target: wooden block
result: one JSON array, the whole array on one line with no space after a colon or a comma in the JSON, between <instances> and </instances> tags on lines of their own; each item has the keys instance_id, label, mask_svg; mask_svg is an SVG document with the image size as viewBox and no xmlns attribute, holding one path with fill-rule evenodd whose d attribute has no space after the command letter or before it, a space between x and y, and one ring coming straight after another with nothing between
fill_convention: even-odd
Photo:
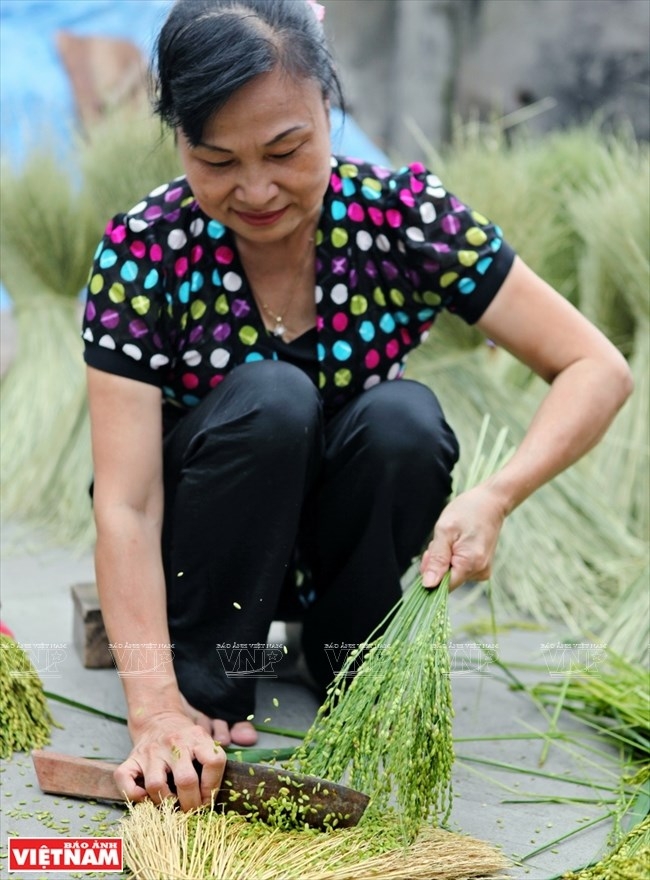
<instances>
[{"instance_id":1,"label":"wooden block","mask_svg":"<svg viewBox=\"0 0 650 880\"><path fill-rule=\"evenodd\" d=\"M71 588L74 606L73 640L77 651L85 668L110 668L114 665L109 648L107 636L105 630L96 586L94 582L74 584Z\"/></svg>"}]
</instances>

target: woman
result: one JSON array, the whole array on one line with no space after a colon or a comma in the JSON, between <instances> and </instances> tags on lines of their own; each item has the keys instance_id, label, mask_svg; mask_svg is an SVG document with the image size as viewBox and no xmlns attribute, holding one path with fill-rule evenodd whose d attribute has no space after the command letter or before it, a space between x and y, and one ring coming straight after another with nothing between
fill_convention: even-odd
<instances>
[{"instance_id":1,"label":"woman","mask_svg":"<svg viewBox=\"0 0 650 880\"><path fill-rule=\"evenodd\" d=\"M123 676L133 750L116 777L131 800L169 795L166 775L171 770L183 809L208 801L226 760L220 745L254 743L252 682L224 674L216 646L264 642L272 619L302 618L304 655L313 677L325 688L330 676L323 644L361 641L399 598L400 576L421 550L424 584L434 588L451 567L451 586L488 577L501 525L512 508L595 445L632 389L625 360L600 333L513 254L497 227L446 192L438 179L419 164L396 172L330 156L328 108L339 87L321 27L310 4L288 0L180 0L172 9L158 39L156 112L174 129L185 176L161 187L109 225L91 272L84 329L95 468L96 567L103 612L110 642L168 646L169 661L155 680ZM551 387L518 451L498 474L445 506L458 446L430 389L400 378L406 354L421 342L441 308L455 312L549 381Z\"/></svg>"}]
</instances>

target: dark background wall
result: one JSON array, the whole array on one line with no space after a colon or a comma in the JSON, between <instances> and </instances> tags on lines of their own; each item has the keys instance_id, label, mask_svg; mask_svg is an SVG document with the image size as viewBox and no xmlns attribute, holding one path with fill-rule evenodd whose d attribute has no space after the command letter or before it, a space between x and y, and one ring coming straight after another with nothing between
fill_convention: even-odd
<instances>
[{"instance_id":1,"label":"dark background wall","mask_svg":"<svg viewBox=\"0 0 650 880\"><path fill-rule=\"evenodd\" d=\"M515 127L523 122L538 133L597 118L602 126L628 125L642 140L650 137L650 0L321 0L326 8L326 26L338 57L352 113L365 130L392 156L417 159L421 151L411 131L412 120L435 146L449 138L453 116L506 117L505 124Z\"/></svg>"}]
</instances>

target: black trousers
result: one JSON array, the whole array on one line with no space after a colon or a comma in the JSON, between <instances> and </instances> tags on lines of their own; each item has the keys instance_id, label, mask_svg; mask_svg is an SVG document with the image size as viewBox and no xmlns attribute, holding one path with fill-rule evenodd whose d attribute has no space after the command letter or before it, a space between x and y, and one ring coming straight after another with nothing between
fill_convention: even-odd
<instances>
[{"instance_id":1,"label":"black trousers","mask_svg":"<svg viewBox=\"0 0 650 880\"><path fill-rule=\"evenodd\" d=\"M264 644L273 619L303 619L303 648L310 671L324 689L334 675L324 645L362 642L400 597L400 577L423 548L451 490L451 471L459 455L456 441L431 390L416 382L403 380L382 383L363 393L330 418L324 417L318 391L303 371L284 362L262 361L239 366L169 433L164 442L165 511L163 541L170 632L174 647L176 673L182 693L196 709L233 723L254 711L255 677L233 673L223 659L235 656L222 646ZM296 587L297 568L304 579L301 588Z\"/></svg>"}]
</instances>

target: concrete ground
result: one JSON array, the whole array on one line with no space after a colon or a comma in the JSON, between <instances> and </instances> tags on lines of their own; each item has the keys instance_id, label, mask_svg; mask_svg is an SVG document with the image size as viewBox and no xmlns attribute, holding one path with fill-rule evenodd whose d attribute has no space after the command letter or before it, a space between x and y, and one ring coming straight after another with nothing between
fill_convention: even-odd
<instances>
[{"instance_id":1,"label":"concrete ground","mask_svg":"<svg viewBox=\"0 0 650 880\"><path fill-rule=\"evenodd\" d=\"M457 759L454 772L455 803L450 827L498 845L514 861L511 877L547 880L598 857L612 828L610 819L593 823L609 809L599 801L613 798L619 771L615 754L603 754L604 744L583 736L579 745L554 742L542 769L539 765L542 741L525 737L548 730L548 723L525 693L510 689L497 664L487 662L480 646L490 638L475 634L487 618L487 607L480 602L467 609L467 587L452 595L452 655ZM73 611L71 585L94 579L91 554L77 555L64 549L48 547L44 537L4 522L1 537L1 615L34 663L48 691L123 717L125 708L120 681L113 669L85 669L72 639ZM0 876L6 877L7 836L88 835L114 825L124 812L102 804L41 794L28 755L18 753L1 766ZM125 725L49 700L56 723L50 747L70 754L119 760L128 756L129 740ZM541 665L537 671L514 669L522 680L532 682L566 669L571 662L589 660L591 648L561 645L562 633L544 632L513 622L498 633L497 655L503 662ZM277 667L280 677L259 681L257 715L285 728L307 730L318 706L309 688L288 679L295 670L295 652L291 651ZM7 366L13 341L11 322L6 312L2 314L2 365ZM260 746L293 745L295 741L263 733ZM283 624L274 624L271 641L287 641ZM561 718L561 730L577 730L575 721ZM24 880L49 875L11 874ZM508 734L519 735L521 739L490 739ZM577 832L563 842L553 842L570 831ZM491 761L512 765L512 770L496 767Z\"/></svg>"}]
</instances>

